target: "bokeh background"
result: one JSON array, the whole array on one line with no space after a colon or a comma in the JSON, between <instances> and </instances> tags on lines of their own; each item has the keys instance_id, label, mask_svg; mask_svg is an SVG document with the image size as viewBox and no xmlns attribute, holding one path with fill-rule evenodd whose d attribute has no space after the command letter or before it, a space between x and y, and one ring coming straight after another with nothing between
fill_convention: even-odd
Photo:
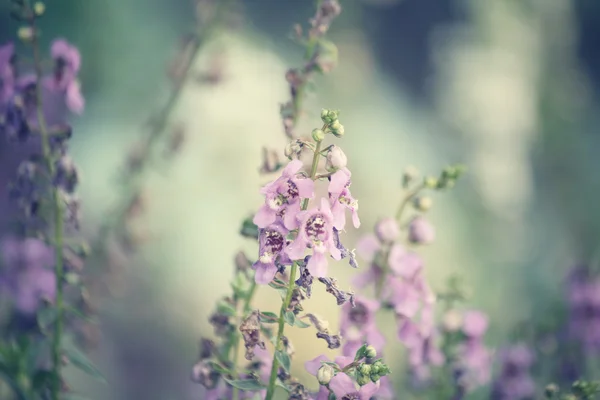
<instances>
[{"instance_id":1,"label":"bokeh background","mask_svg":"<svg viewBox=\"0 0 600 400\"><path fill-rule=\"evenodd\" d=\"M321 107L341 109L347 134L339 143L346 152L353 175L353 194L360 200L361 231L348 230L345 242L350 246L380 218L393 213L401 197L400 181L403 168L411 163L425 173L435 174L445 165L461 161L470 171L451 193L437 196L429 217L438 229L437 243L423 250L433 288L441 288L448 277L458 272L472 290L470 305L491 314L490 345L505 344L519 321L542 321L553 310L547 306L561 300L565 272L576 262L596 262L600 224L600 119L598 113L600 2L592 0L344 0L344 11L328 35L339 47L339 65L329 76L318 78L301 128L307 131L318 125ZM285 70L301 63L302 49L290 40L292 25L305 22L314 12L312 0L245 0L237 27L214 37L193 67L204 70L215 52L223 55L223 81L217 85L187 85L168 125L185 127L186 143L175 159L157 164L145 178L145 210L138 227L146 239L101 305L102 339L93 356L111 384L100 386L73 372L74 384L96 399L192 400L202 398L202 389L188 380L200 337L213 335L207 320L217 299L228 293L236 250L256 251L255 244L237 235L242 220L262 203L257 189L270 178L258 174L263 145L283 150L285 145L278 105L288 99ZM191 0L49 1L42 27L45 42L63 36L79 47L83 58L81 81L87 103L84 115L74 120L73 156L82 172L83 230L91 237L119 194L115 181L130 146L144 131L144 122L162 104L170 86L166 70L182 39L195 25ZM323 352L323 346L300 329L289 334L298 352L293 368L301 372L303 362ZM20 150L0 142L0 183L3 187L16 169ZM321 289L306 304L336 325L339 313L333 299ZM0 44L13 37L18 25L8 17L8 2L0 3ZM384 321L390 341L388 356L400 375L403 351L394 341L393 321ZM257 296L257 308L276 311L277 294L264 287ZM354 271L341 264L330 269L346 288ZM0 202L3 232L8 231L9 204L4 195Z\"/></svg>"}]
</instances>

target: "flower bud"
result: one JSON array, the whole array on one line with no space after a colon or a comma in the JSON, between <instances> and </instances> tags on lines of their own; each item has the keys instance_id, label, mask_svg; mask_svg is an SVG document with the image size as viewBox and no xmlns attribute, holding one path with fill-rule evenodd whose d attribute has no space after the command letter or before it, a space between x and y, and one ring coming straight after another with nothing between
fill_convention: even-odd
<instances>
[{"instance_id":1,"label":"flower bud","mask_svg":"<svg viewBox=\"0 0 600 400\"><path fill-rule=\"evenodd\" d=\"M359 372L363 375L370 375L371 371L371 365L364 363L362 364L361 364L359 368Z\"/></svg>"},{"instance_id":2,"label":"flower bud","mask_svg":"<svg viewBox=\"0 0 600 400\"><path fill-rule=\"evenodd\" d=\"M424 197L419 197L414 200L414 207L418 210L424 212L428 211L432 206L433 205L433 201L430 197L426 196L422 196Z\"/></svg>"},{"instance_id":3,"label":"flower bud","mask_svg":"<svg viewBox=\"0 0 600 400\"><path fill-rule=\"evenodd\" d=\"M369 358L373 358L377 356L377 353L375 348L371 345L368 345L365 351L365 357Z\"/></svg>"},{"instance_id":4,"label":"flower bud","mask_svg":"<svg viewBox=\"0 0 600 400\"><path fill-rule=\"evenodd\" d=\"M370 378L368 375L359 375L357 378L357 383L361 386L363 386L369 383L371 379Z\"/></svg>"},{"instance_id":5,"label":"flower bud","mask_svg":"<svg viewBox=\"0 0 600 400\"><path fill-rule=\"evenodd\" d=\"M559 387L554 383L550 383L552 384L547 385L544 392L546 397L549 399L551 399L560 392Z\"/></svg>"},{"instance_id":6,"label":"flower bud","mask_svg":"<svg viewBox=\"0 0 600 400\"><path fill-rule=\"evenodd\" d=\"M424 183L427 188L434 189L436 188L438 184L438 180L434 177L428 176L430 177L425 178L425 179Z\"/></svg>"},{"instance_id":7,"label":"flower bud","mask_svg":"<svg viewBox=\"0 0 600 400\"><path fill-rule=\"evenodd\" d=\"M344 126L338 121L340 120L335 120L330 126L330 127L332 134L339 138L340 136L341 138L344 134Z\"/></svg>"},{"instance_id":8,"label":"flower bud","mask_svg":"<svg viewBox=\"0 0 600 400\"><path fill-rule=\"evenodd\" d=\"M325 132L322 130L317 128L312 131L312 137L316 142L320 142L324 140L325 136Z\"/></svg>"},{"instance_id":9,"label":"flower bud","mask_svg":"<svg viewBox=\"0 0 600 400\"><path fill-rule=\"evenodd\" d=\"M347 157L340 147L337 146L333 146L328 153L326 159L326 170L333 171L347 167Z\"/></svg>"},{"instance_id":10,"label":"flower bud","mask_svg":"<svg viewBox=\"0 0 600 400\"><path fill-rule=\"evenodd\" d=\"M386 243L390 243L394 241L398 236L400 232L398 225L395 219L390 217L381 219L375 226L375 231L376 235L381 242Z\"/></svg>"},{"instance_id":11,"label":"flower bud","mask_svg":"<svg viewBox=\"0 0 600 400\"><path fill-rule=\"evenodd\" d=\"M38 17L43 15L45 11L45 4L41 2L36 2L33 7L34 12L37 17L38 15Z\"/></svg>"},{"instance_id":12,"label":"flower bud","mask_svg":"<svg viewBox=\"0 0 600 400\"><path fill-rule=\"evenodd\" d=\"M34 31L31 27L27 26L24 26L19 28L17 34L19 38L21 40L26 42L32 40L34 36Z\"/></svg>"},{"instance_id":13,"label":"flower bud","mask_svg":"<svg viewBox=\"0 0 600 400\"><path fill-rule=\"evenodd\" d=\"M302 144L297 140L295 140L287 144L284 150L284 154L287 158L291 160L295 158L298 158L299 155L302 150Z\"/></svg>"},{"instance_id":14,"label":"flower bud","mask_svg":"<svg viewBox=\"0 0 600 400\"><path fill-rule=\"evenodd\" d=\"M329 383L335 374L335 372L332 366L327 364L323 364L319 369L317 372L317 377L318 381L321 385L325 385L329 384Z\"/></svg>"},{"instance_id":15,"label":"flower bud","mask_svg":"<svg viewBox=\"0 0 600 400\"><path fill-rule=\"evenodd\" d=\"M370 380L375 383L379 380L381 376L378 374L371 374L370 376Z\"/></svg>"},{"instance_id":16,"label":"flower bud","mask_svg":"<svg viewBox=\"0 0 600 400\"><path fill-rule=\"evenodd\" d=\"M380 361L378 361L373 364L372 363L371 370L371 374L379 374L380 370L381 370L382 364Z\"/></svg>"},{"instance_id":17,"label":"flower bud","mask_svg":"<svg viewBox=\"0 0 600 400\"><path fill-rule=\"evenodd\" d=\"M331 124L338 119L338 112L333 110L323 109L321 113L321 118L324 124Z\"/></svg>"},{"instance_id":18,"label":"flower bud","mask_svg":"<svg viewBox=\"0 0 600 400\"><path fill-rule=\"evenodd\" d=\"M412 220L409 227L409 239L412 243L419 244L428 244L432 243L435 239L436 233L434 226L428 222L425 218L421 217L417 217Z\"/></svg>"}]
</instances>

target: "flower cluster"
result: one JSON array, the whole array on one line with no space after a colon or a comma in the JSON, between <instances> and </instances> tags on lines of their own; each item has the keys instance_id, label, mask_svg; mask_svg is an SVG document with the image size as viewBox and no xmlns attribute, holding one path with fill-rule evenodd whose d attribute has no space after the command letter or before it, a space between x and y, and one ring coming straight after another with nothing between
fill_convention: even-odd
<instances>
[{"instance_id":1,"label":"flower cluster","mask_svg":"<svg viewBox=\"0 0 600 400\"><path fill-rule=\"evenodd\" d=\"M597 351L600 347L600 277L595 276L588 268L579 267L572 270L567 283L567 298L569 310L569 315L568 328L571 339L580 343L588 351Z\"/></svg>"},{"instance_id":2,"label":"flower cluster","mask_svg":"<svg viewBox=\"0 0 600 400\"><path fill-rule=\"evenodd\" d=\"M529 373L534 361L534 356L532 350L523 344L514 344L501 352L501 370L493 385L492 399L497 400L526 400L535 398L536 392L535 382Z\"/></svg>"}]
</instances>

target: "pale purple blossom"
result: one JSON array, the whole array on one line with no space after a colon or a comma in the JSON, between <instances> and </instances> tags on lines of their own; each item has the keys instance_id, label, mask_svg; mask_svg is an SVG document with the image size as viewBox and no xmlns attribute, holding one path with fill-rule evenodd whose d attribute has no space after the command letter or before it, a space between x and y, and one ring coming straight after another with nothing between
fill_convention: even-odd
<instances>
[{"instance_id":1,"label":"pale purple blossom","mask_svg":"<svg viewBox=\"0 0 600 400\"><path fill-rule=\"evenodd\" d=\"M82 113L85 105L85 101L81 93L79 84L76 78L81 66L81 57L77 48L73 46L63 39L57 39L52 43L51 50L51 54L55 62L55 67L53 75L45 80L46 86L52 90L58 91L64 94L65 98L65 103L71 111L78 114Z\"/></svg>"},{"instance_id":2,"label":"pale purple blossom","mask_svg":"<svg viewBox=\"0 0 600 400\"><path fill-rule=\"evenodd\" d=\"M341 260L341 251L335 246L333 227L333 216L328 201L322 198L320 207L306 211L302 211L297 214L300 224L297 236L293 242L286 248L286 252L291 260L296 260L303 259L307 248L312 249L312 255L307 264L307 268L311 275L318 278L326 276L328 263L325 254L328 251L335 260Z\"/></svg>"},{"instance_id":3,"label":"pale purple blossom","mask_svg":"<svg viewBox=\"0 0 600 400\"><path fill-rule=\"evenodd\" d=\"M14 92L15 78L13 62L14 58L14 43L8 43L0 47L0 113L6 104L13 95Z\"/></svg>"},{"instance_id":4,"label":"pale purple blossom","mask_svg":"<svg viewBox=\"0 0 600 400\"><path fill-rule=\"evenodd\" d=\"M330 199L332 203L331 208L334 220L334 227L339 230L343 230L346 222L345 209L350 210L354 227L359 229L360 221L358 214L358 201L353 198L349 188L351 184L351 173L347 168L343 168L334 173L330 178L330 182L328 190Z\"/></svg>"},{"instance_id":5,"label":"pale purple blossom","mask_svg":"<svg viewBox=\"0 0 600 400\"><path fill-rule=\"evenodd\" d=\"M368 400L378 392L379 388L379 383L375 383L371 382L357 389L355 382L347 375L343 373L339 373L332 378L329 387L338 399L345 400Z\"/></svg>"},{"instance_id":6,"label":"pale purple blossom","mask_svg":"<svg viewBox=\"0 0 600 400\"><path fill-rule=\"evenodd\" d=\"M301 199L314 197L314 183L311 179L298 175L303 165L300 160L293 160L284 168L280 177L264 186L261 190L261 194L265 195L265 203L258 211L254 217L253 222L260 228L264 228L274 223L278 218L283 221L284 226L289 230L298 229L298 221L296 217L300 211L301 203Z\"/></svg>"},{"instance_id":7,"label":"pale purple blossom","mask_svg":"<svg viewBox=\"0 0 600 400\"><path fill-rule=\"evenodd\" d=\"M378 221L375 227L375 232L379 240L383 243L391 243L395 241L400 234L400 230L397 221L393 218L387 217Z\"/></svg>"},{"instance_id":8,"label":"pale purple blossom","mask_svg":"<svg viewBox=\"0 0 600 400\"><path fill-rule=\"evenodd\" d=\"M410 222L409 229L409 239L412 243L421 244L428 244L432 243L435 239L436 235L435 227L428 221L423 217L416 217Z\"/></svg>"},{"instance_id":9,"label":"pale purple blossom","mask_svg":"<svg viewBox=\"0 0 600 400\"><path fill-rule=\"evenodd\" d=\"M534 356L531 350L525 344L516 344L502 351L501 356L501 371L493 386L492 398L495 400L527 400L535 398L535 392L536 390L535 383L531 376L530 371L534 361Z\"/></svg>"},{"instance_id":10,"label":"pale purple blossom","mask_svg":"<svg viewBox=\"0 0 600 400\"><path fill-rule=\"evenodd\" d=\"M354 356L357 350L366 342L373 346L377 352L381 352L385 344L385 338L378 328L375 322L375 315L380 306L380 302L361 296L356 296L354 302L355 304L354 308L351 303L345 303L342 307L342 312L340 324L340 331L345 340L343 351L344 356Z\"/></svg>"},{"instance_id":11,"label":"pale purple blossom","mask_svg":"<svg viewBox=\"0 0 600 400\"><path fill-rule=\"evenodd\" d=\"M287 231L284 227L276 223L259 230L259 255L258 260L254 263L253 268L256 269L255 279L258 284L267 284L271 282L278 270L278 265L289 264L291 263L283 251L287 243L286 239Z\"/></svg>"}]
</instances>

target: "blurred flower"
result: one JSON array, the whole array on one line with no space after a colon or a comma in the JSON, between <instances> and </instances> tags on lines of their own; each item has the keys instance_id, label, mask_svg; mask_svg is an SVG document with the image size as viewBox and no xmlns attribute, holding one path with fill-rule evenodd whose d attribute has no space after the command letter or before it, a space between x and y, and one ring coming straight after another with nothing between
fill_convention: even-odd
<instances>
[{"instance_id":1,"label":"blurred flower","mask_svg":"<svg viewBox=\"0 0 600 400\"><path fill-rule=\"evenodd\" d=\"M516 344L504 350L501 355L501 371L493 386L492 398L495 400L525 400L534 398L536 391L535 383L532 378L529 370L533 364L534 356L531 350L525 344Z\"/></svg>"},{"instance_id":2,"label":"blurred flower","mask_svg":"<svg viewBox=\"0 0 600 400\"><path fill-rule=\"evenodd\" d=\"M410 222L409 231L409 239L412 243L419 244L428 244L432 243L435 239L436 234L435 229L431 223L422 217L416 217Z\"/></svg>"}]
</instances>

